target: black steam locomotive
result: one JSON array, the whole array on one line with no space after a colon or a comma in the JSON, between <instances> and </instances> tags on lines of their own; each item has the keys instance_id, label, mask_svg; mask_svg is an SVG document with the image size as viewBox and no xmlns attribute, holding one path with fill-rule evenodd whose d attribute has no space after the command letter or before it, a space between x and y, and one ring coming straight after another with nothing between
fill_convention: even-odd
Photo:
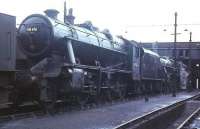
<instances>
[{"instance_id":1,"label":"black steam locomotive","mask_svg":"<svg viewBox=\"0 0 200 129\"><path fill-rule=\"evenodd\" d=\"M95 101L100 100L110 100L116 98L125 98L123 97L146 93L165 92L172 86L170 76L174 74L177 69L175 66L173 61L166 58L162 58L156 53L141 47L137 42L128 40L120 36L116 37L112 36L108 30L100 32L89 22L82 24L74 25L57 20L56 16L58 12L54 10L47 10L46 15L34 14L27 17L20 25L18 29L17 44L20 57L16 62L17 71L15 87L10 95L10 100L16 104L19 104L24 101L35 100L39 102L51 102L52 105L59 100L76 100L82 103L91 100Z\"/></svg>"}]
</instances>

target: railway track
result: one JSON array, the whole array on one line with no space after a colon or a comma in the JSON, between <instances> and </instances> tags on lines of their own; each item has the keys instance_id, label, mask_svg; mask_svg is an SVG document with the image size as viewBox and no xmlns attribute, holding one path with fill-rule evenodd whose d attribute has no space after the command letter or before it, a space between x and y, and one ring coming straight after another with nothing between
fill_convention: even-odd
<instances>
[{"instance_id":1,"label":"railway track","mask_svg":"<svg viewBox=\"0 0 200 129\"><path fill-rule=\"evenodd\" d=\"M44 114L39 106L37 106L31 103L27 103L27 104L22 105L16 108L13 108L7 105L1 106L0 111L0 122L4 122L12 120L21 119L34 116L37 115L39 116L40 115Z\"/></svg>"},{"instance_id":2,"label":"railway track","mask_svg":"<svg viewBox=\"0 0 200 129\"><path fill-rule=\"evenodd\" d=\"M195 115L200 112L200 101L196 101L192 102L189 101L197 100L200 96L200 94L197 95L193 97L168 106L164 108L161 108L157 110L150 112L146 114L133 119L118 126L113 129L185 129L184 127L188 124ZM194 103L199 103L195 105L197 106L194 106Z\"/></svg>"},{"instance_id":3,"label":"railway track","mask_svg":"<svg viewBox=\"0 0 200 129\"><path fill-rule=\"evenodd\" d=\"M7 122L12 120L16 120L26 118L37 117L41 117L47 115L52 115L52 113L44 111L40 106L33 103L27 103L25 104L20 106L16 108L12 108L11 106L8 106L12 104L4 104L0 106L0 123ZM110 102L102 103L98 105L94 104L95 103L87 104L86 105L79 107L81 106L75 105L71 106L60 101L56 103L55 114L59 114L60 113L74 111L87 110L96 108L100 108L104 106L109 106L125 102L132 101L135 99L125 99L123 100L117 100ZM69 106L65 106L67 105Z\"/></svg>"},{"instance_id":4,"label":"railway track","mask_svg":"<svg viewBox=\"0 0 200 129\"><path fill-rule=\"evenodd\" d=\"M192 122L197 115L199 115L200 111L200 107L196 109L186 120L181 123L177 129L188 129L191 127L188 127Z\"/></svg>"},{"instance_id":5,"label":"railway track","mask_svg":"<svg viewBox=\"0 0 200 129\"><path fill-rule=\"evenodd\" d=\"M198 110L195 106L189 113L185 113L188 115L181 115L183 111L195 103L191 103L187 104L188 102L196 100L200 97L200 94L193 96L193 97L168 106L164 108L161 108L157 110L153 111L141 116L131 120L116 127L113 129L171 129L180 128L181 125L186 125L182 123L185 122L186 124L187 117L189 121L189 116L196 111ZM4 123L12 120L28 118L33 117L44 117L50 115L47 113L45 113L41 111L42 110L35 107L33 106L35 105L24 105L24 108L23 106L19 109L16 111L12 112L13 114L4 115L0 114L0 123ZM72 109L75 110L85 110L95 108L99 108L101 107L113 105L119 103L123 103L122 100L121 102L111 103L105 105L97 106L87 106L83 108L85 109ZM184 120L178 121L177 120L180 116L184 118ZM199 106L198 103L196 104L197 108ZM59 111L58 114L63 112L63 111ZM124 101L125 103L130 100L126 100L128 101ZM65 113L67 111L65 110L64 110ZM0 112L2 111L1 109ZM21 110L22 112L19 111Z\"/></svg>"}]
</instances>

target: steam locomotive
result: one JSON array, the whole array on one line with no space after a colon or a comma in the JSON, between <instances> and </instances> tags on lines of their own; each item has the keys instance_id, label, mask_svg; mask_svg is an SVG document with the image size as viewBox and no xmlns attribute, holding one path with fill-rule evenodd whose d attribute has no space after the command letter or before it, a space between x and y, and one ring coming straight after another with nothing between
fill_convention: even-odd
<instances>
[{"instance_id":1,"label":"steam locomotive","mask_svg":"<svg viewBox=\"0 0 200 129\"><path fill-rule=\"evenodd\" d=\"M80 104L89 102L87 101L110 100L117 98L121 99L128 96L139 95L146 93L158 93L168 91L172 86L172 74L178 80L179 76L176 72L178 68L174 63L174 61L160 56L156 53L141 47L137 42L128 40L120 36L112 36L108 29L101 32L89 22L82 24L74 25L60 21L56 18L58 12L55 10L45 10L46 15L38 14L34 14L29 16L22 21L17 31L17 45L19 54L21 57L17 59L16 66L17 72L15 85L10 95L10 101L16 104L19 104L25 101L35 100L39 102L50 102L52 106L59 100L77 100Z\"/></svg>"}]
</instances>

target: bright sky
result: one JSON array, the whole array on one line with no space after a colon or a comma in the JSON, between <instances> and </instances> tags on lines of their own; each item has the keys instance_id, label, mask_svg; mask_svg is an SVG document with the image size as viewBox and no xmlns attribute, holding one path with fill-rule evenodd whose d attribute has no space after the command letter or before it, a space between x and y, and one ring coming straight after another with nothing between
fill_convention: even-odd
<instances>
[{"instance_id":1,"label":"bright sky","mask_svg":"<svg viewBox=\"0 0 200 129\"><path fill-rule=\"evenodd\" d=\"M107 28L114 34L123 36L140 42L169 41L173 41L173 35L169 35L174 32L173 28L174 20L174 12L177 11L178 13L178 33L182 33L177 37L177 41L188 41L189 39L189 31L193 32L192 41L200 41L200 0L67 0L67 7L74 8L74 15L76 16L75 23L81 23L87 20L91 20L93 24L101 29ZM53 8L58 10L61 12L59 17L62 21L63 13L63 6L64 0L0 0L0 12L5 13L16 16L18 24L27 16L33 13L42 13L45 9L49 8ZM183 24L193 24L191 25L181 25ZM172 25L170 26L162 26L164 25ZM188 29L188 32L183 30ZM168 31L163 31L165 29Z\"/></svg>"}]
</instances>

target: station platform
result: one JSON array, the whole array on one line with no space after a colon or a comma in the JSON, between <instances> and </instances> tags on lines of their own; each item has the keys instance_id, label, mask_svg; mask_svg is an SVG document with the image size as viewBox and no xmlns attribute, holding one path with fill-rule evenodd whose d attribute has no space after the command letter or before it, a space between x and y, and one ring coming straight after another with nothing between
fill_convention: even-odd
<instances>
[{"instance_id":1,"label":"station platform","mask_svg":"<svg viewBox=\"0 0 200 129\"><path fill-rule=\"evenodd\" d=\"M189 92L191 93L185 92L177 93L177 97L172 97L172 95L171 94L167 95L161 95L149 98L149 102L145 102L143 98L131 101L119 103L120 104L115 104L97 108L88 110L80 111L67 112L62 114L58 114L54 116L47 116L39 118L37 117L33 118L29 118L3 123L0 125L0 129L111 129L123 123L132 119L140 116L152 111L165 107L169 105L183 100L191 97L198 94L199 92L195 91L197 92Z\"/></svg>"}]
</instances>

